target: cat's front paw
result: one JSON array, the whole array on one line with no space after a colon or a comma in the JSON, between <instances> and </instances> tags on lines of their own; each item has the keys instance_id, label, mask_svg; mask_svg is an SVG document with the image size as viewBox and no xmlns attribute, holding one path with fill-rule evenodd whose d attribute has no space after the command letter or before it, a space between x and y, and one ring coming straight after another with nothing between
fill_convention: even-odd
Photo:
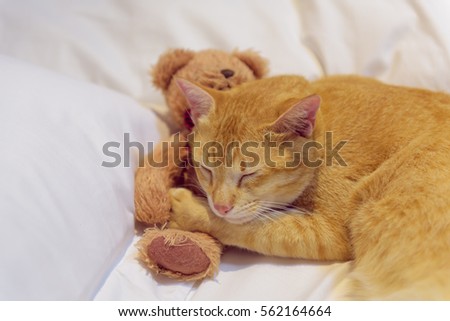
<instances>
[{"instance_id":1,"label":"cat's front paw","mask_svg":"<svg viewBox=\"0 0 450 321\"><path fill-rule=\"evenodd\" d=\"M183 188L173 188L169 190L169 195L171 206L171 217L168 226L170 228L174 228L189 231L198 231L208 233L209 231L209 224L208 205L193 195L193 194L190 190Z\"/></svg>"}]
</instances>

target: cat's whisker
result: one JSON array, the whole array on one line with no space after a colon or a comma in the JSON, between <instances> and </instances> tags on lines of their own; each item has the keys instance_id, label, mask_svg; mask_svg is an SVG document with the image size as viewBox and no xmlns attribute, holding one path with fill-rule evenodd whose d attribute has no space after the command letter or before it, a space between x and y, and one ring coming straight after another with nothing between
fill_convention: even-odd
<instances>
[{"instance_id":1,"label":"cat's whisker","mask_svg":"<svg viewBox=\"0 0 450 321\"><path fill-rule=\"evenodd\" d=\"M279 207L270 205L269 201L269 205L265 205L265 201L261 202L260 202L259 206L266 209L270 210L279 214L286 214L288 211L290 216L291 214L298 215L306 215L310 214L309 212L304 210L304 209L297 207L285 206L281 206L281 202Z\"/></svg>"},{"instance_id":2,"label":"cat's whisker","mask_svg":"<svg viewBox=\"0 0 450 321\"><path fill-rule=\"evenodd\" d=\"M235 215L239 215L238 216L243 213L249 210L256 205L252 202L251 202L249 203L248 203L240 207L235 213Z\"/></svg>"},{"instance_id":3,"label":"cat's whisker","mask_svg":"<svg viewBox=\"0 0 450 321\"><path fill-rule=\"evenodd\" d=\"M258 200L257 202L269 204L284 205L290 205L290 203L282 202L278 202L263 200Z\"/></svg>"},{"instance_id":4,"label":"cat's whisker","mask_svg":"<svg viewBox=\"0 0 450 321\"><path fill-rule=\"evenodd\" d=\"M258 201L258 204L264 205L275 208L292 208L293 206L291 204L287 203L272 202L268 201Z\"/></svg>"},{"instance_id":5,"label":"cat's whisker","mask_svg":"<svg viewBox=\"0 0 450 321\"><path fill-rule=\"evenodd\" d=\"M307 215L311 214L311 213L303 208L290 206L282 206L278 207L269 205L270 206L265 205L265 206L273 209L282 211L289 212L293 214Z\"/></svg>"},{"instance_id":6,"label":"cat's whisker","mask_svg":"<svg viewBox=\"0 0 450 321\"><path fill-rule=\"evenodd\" d=\"M262 210L264 210L263 215L264 215L264 219L270 219L270 221L275 223L282 224L287 224L284 220L280 220L281 217L285 216L289 216L293 218L295 220L301 221L301 218L296 216L299 214L309 214L303 211L298 212L298 214L294 213L290 210L289 212L283 211L282 211L268 207L261 207Z\"/></svg>"},{"instance_id":7,"label":"cat's whisker","mask_svg":"<svg viewBox=\"0 0 450 321\"><path fill-rule=\"evenodd\" d=\"M269 220L273 222L277 221L269 215L268 215L264 213L259 213L256 215L258 219L263 220L261 221Z\"/></svg>"},{"instance_id":8,"label":"cat's whisker","mask_svg":"<svg viewBox=\"0 0 450 321\"><path fill-rule=\"evenodd\" d=\"M276 202L268 201L257 201L259 202L263 205L265 205L274 208L286 210L294 210L307 214L305 213L309 212L304 209L293 205L289 203Z\"/></svg>"},{"instance_id":9,"label":"cat's whisker","mask_svg":"<svg viewBox=\"0 0 450 321\"><path fill-rule=\"evenodd\" d=\"M270 208L260 207L258 211L257 210L256 215L265 218L263 219L267 219L273 222L276 222L276 220L280 215L284 215L285 213L275 210L272 208Z\"/></svg>"}]
</instances>

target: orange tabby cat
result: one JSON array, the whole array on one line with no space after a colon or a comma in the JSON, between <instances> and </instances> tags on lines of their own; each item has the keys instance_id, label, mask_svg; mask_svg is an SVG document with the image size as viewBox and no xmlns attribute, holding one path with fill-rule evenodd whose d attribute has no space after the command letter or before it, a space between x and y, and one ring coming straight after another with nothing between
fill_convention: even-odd
<instances>
[{"instance_id":1,"label":"orange tabby cat","mask_svg":"<svg viewBox=\"0 0 450 321\"><path fill-rule=\"evenodd\" d=\"M303 77L281 76L247 83L225 92L198 87L184 80L176 80L191 105L195 126L195 145L191 142L198 180L207 197L207 203L184 188L172 189L173 227L209 233L226 245L232 245L268 255L323 260L355 260L348 281L348 299L450 299L450 96L430 91L387 85L374 80L353 76L335 76L309 83Z\"/></svg>"}]
</instances>

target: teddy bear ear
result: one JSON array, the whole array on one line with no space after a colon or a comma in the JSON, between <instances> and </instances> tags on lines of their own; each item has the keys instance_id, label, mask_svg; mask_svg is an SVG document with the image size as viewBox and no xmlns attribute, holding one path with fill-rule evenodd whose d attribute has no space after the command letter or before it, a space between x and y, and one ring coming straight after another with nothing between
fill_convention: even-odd
<instances>
[{"instance_id":1,"label":"teddy bear ear","mask_svg":"<svg viewBox=\"0 0 450 321\"><path fill-rule=\"evenodd\" d=\"M183 49L173 49L175 50L170 50L165 53L161 55L157 63L153 67L151 71L151 75L153 79L153 84L158 88L165 90L169 87L172 77L177 71L185 66L195 55L194 51Z\"/></svg>"},{"instance_id":2,"label":"teddy bear ear","mask_svg":"<svg viewBox=\"0 0 450 321\"><path fill-rule=\"evenodd\" d=\"M250 50L246 50L244 51L233 51L233 55L240 59L243 62L252 70L254 74L257 79L264 77L268 71L268 61L264 58L259 55L256 51Z\"/></svg>"}]
</instances>

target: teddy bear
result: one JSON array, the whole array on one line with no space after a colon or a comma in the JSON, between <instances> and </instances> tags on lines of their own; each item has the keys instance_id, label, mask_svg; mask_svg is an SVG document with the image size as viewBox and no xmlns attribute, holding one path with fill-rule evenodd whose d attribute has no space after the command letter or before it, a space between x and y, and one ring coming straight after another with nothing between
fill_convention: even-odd
<instances>
[{"instance_id":1,"label":"teddy bear","mask_svg":"<svg viewBox=\"0 0 450 321\"><path fill-rule=\"evenodd\" d=\"M195 51L183 49L174 49L162 54L151 72L154 86L162 91L172 119L178 132L167 141L159 143L140 165L135 174L135 216L137 221L148 226L138 243L138 258L150 271L176 279L190 281L214 276L218 270L222 246L218 241L209 235L198 232L189 232L166 227L170 219L170 206L169 191L172 187L183 186L201 194L200 188L195 183L195 174L186 161L190 155L186 137L192 130L194 124L190 116L190 107L174 78L181 78L203 86L219 90L228 90L242 83L264 77L268 70L266 60L253 50L235 51L230 53L218 50L210 50ZM163 166L153 166L156 164L163 164Z\"/></svg>"}]
</instances>

